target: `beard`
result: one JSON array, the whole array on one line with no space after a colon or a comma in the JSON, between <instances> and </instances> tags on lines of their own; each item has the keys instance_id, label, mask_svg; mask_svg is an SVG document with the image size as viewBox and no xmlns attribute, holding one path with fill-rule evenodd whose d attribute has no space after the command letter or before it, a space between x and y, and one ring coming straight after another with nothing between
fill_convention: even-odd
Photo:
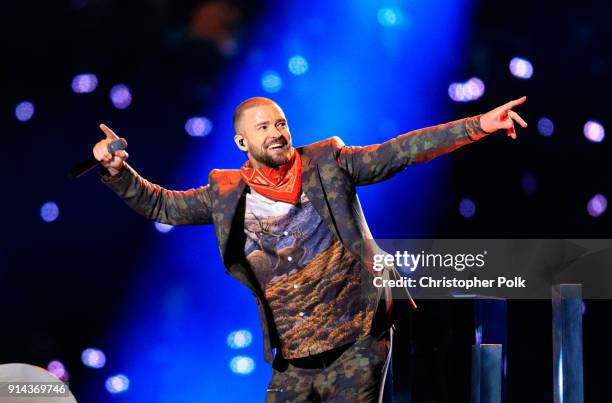
<instances>
[{"instance_id":1,"label":"beard","mask_svg":"<svg viewBox=\"0 0 612 403\"><path fill-rule=\"evenodd\" d=\"M273 150L269 148L269 145L279 141L277 140L268 143L268 145L263 145L259 148L251 148L249 145L249 154L258 162L266 167L275 168L289 162L291 154L291 142L282 137L279 142L284 143L282 149Z\"/></svg>"}]
</instances>

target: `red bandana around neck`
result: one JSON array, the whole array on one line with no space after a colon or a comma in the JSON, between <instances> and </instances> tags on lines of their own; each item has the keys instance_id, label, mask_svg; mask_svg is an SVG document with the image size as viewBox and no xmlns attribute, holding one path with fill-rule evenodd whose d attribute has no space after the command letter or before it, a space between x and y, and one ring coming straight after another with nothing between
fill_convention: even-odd
<instances>
[{"instance_id":1,"label":"red bandana around neck","mask_svg":"<svg viewBox=\"0 0 612 403\"><path fill-rule=\"evenodd\" d=\"M259 193L274 200L281 201L293 204L297 204L301 191L301 182L302 164L300 154L293 149L291 158L287 163L275 168L253 168L251 162L247 161L241 168L241 175L246 184Z\"/></svg>"}]
</instances>

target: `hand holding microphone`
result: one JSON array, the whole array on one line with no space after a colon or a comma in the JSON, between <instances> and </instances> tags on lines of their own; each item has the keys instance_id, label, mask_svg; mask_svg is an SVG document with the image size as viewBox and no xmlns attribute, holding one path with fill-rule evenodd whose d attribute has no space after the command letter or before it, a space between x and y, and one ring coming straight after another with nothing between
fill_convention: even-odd
<instances>
[{"instance_id":1,"label":"hand holding microphone","mask_svg":"<svg viewBox=\"0 0 612 403\"><path fill-rule=\"evenodd\" d=\"M120 138L109 128L104 124L100 124L100 129L105 133L106 138L98 142L93 149L93 153L96 160L109 171L112 176L116 175L123 167L125 162L129 157L129 155L125 149L127 147L127 143L124 139Z\"/></svg>"},{"instance_id":2,"label":"hand holding microphone","mask_svg":"<svg viewBox=\"0 0 612 403\"><path fill-rule=\"evenodd\" d=\"M118 174L124 166L124 162L129 157L126 151L127 145L127 141L119 137L110 129L105 125L101 123L100 128L105 134L106 138L97 143L93 149L93 157L75 166L69 171L68 176L69 180L74 180L82 176L97 166L101 165L107 169L113 176Z\"/></svg>"}]
</instances>

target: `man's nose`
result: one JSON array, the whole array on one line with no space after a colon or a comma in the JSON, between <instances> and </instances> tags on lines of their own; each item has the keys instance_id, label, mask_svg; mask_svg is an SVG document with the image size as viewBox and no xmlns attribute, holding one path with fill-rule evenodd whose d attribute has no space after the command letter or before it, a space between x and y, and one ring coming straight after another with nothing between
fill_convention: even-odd
<instances>
[{"instance_id":1,"label":"man's nose","mask_svg":"<svg viewBox=\"0 0 612 403\"><path fill-rule=\"evenodd\" d=\"M279 139L284 137L282 132L277 129L276 130L277 133L272 137L271 141L275 141Z\"/></svg>"}]
</instances>

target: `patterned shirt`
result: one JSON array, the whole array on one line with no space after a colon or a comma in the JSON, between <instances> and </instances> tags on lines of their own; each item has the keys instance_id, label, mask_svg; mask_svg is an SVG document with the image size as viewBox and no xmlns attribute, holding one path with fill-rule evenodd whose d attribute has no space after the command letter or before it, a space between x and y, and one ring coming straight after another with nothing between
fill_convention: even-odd
<instances>
[{"instance_id":1,"label":"patterned shirt","mask_svg":"<svg viewBox=\"0 0 612 403\"><path fill-rule=\"evenodd\" d=\"M245 254L270 307L280 340L280 349L285 359L298 358L320 353L355 340L369 333L373 312L367 313L365 301L361 297L360 262L341 243L323 221L303 192L297 205L270 199L251 189L247 194L244 231L246 235Z\"/></svg>"}]
</instances>

